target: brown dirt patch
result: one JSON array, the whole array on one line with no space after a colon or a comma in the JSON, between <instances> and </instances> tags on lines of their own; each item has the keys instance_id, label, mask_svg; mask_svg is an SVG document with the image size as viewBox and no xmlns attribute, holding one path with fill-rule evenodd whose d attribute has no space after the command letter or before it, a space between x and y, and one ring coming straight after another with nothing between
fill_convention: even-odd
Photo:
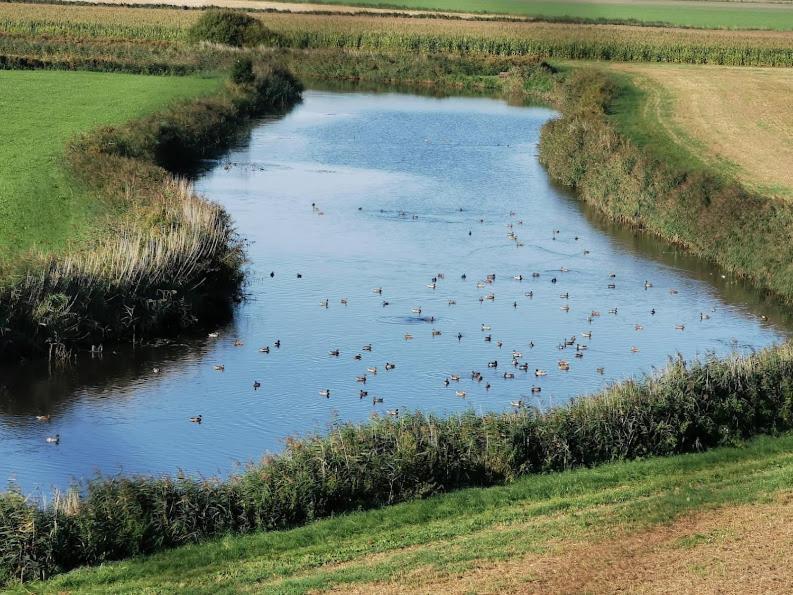
<instances>
[{"instance_id":1,"label":"brown dirt patch","mask_svg":"<svg viewBox=\"0 0 793 595\"><path fill-rule=\"evenodd\" d=\"M793 565L789 562L793 549L793 495L787 494L770 503L723 508L685 517L673 523L612 539L563 544L548 555L533 555L498 563L484 563L459 575L439 576L436 569L420 569L395 583L369 585L343 589L348 593L504 593L742 593L793 593Z\"/></svg>"}]
</instances>

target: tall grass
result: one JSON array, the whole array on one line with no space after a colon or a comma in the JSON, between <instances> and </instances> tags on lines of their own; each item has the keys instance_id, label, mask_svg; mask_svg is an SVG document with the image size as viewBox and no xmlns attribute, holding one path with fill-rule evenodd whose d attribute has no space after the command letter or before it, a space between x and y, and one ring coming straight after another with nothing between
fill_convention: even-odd
<instances>
[{"instance_id":1,"label":"tall grass","mask_svg":"<svg viewBox=\"0 0 793 595\"><path fill-rule=\"evenodd\" d=\"M376 507L467 486L498 484L528 473L560 470L618 460L696 451L734 443L758 433L775 433L793 428L793 345L787 344L748 356L691 363L674 359L662 374L612 386L596 396L578 399L570 405L543 413L531 409L516 413L476 415L471 413L444 418L417 413L394 419L376 419L365 425L343 424L333 427L328 435L289 441L284 454L268 458L226 481L138 477L95 479L69 496L44 504L11 492L0 497L0 580L21 581L47 577L77 566L141 554L230 533L280 529L346 511Z\"/></svg>"},{"instance_id":2,"label":"tall grass","mask_svg":"<svg viewBox=\"0 0 793 595\"><path fill-rule=\"evenodd\" d=\"M68 163L75 176L101 200L110 201L125 214L118 220L105 222L104 231L94 245L64 256L40 255L0 275L0 357L10 358L43 352L62 356L74 348L124 340L139 340L172 334L201 323L207 324L228 312L239 290L243 257L241 247L226 212L192 193L190 186L172 177L168 171L185 166L223 147L252 115L281 111L299 99L301 86L285 69L259 64L253 83L243 85L229 84L221 95L199 99L123 126L103 128L73 143L68 153Z\"/></svg>"}]
</instances>

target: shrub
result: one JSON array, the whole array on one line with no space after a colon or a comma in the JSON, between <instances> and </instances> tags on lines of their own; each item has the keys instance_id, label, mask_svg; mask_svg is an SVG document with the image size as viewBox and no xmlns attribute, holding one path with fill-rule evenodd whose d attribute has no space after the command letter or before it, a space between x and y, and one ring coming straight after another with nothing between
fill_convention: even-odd
<instances>
[{"instance_id":1,"label":"shrub","mask_svg":"<svg viewBox=\"0 0 793 595\"><path fill-rule=\"evenodd\" d=\"M273 38L273 34L257 19L242 12L231 10L220 10L212 9L206 11L202 15L189 30L188 37L192 42L208 42L236 47L253 46L260 45Z\"/></svg>"},{"instance_id":2,"label":"shrub","mask_svg":"<svg viewBox=\"0 0 793 595\"><path fill-rule=\"evenodd\" d=\"M234 83L239 85L242 84L251 84L255 79L252 61L250 58L244 57L246 58L240 58L235 61L232 67L231 78Z\"/></svg>"}]
</instances>

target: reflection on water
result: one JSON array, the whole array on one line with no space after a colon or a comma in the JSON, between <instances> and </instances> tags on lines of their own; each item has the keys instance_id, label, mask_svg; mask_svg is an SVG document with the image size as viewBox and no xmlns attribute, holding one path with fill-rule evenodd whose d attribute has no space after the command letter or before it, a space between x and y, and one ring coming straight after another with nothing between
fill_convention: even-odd
<instances>
[{"instance_id":1,"label":"reflection on water","mask_svg":"<svg viewBox=\"0 0 793 595\"><path fill-rule=\"evenodd\" d=\"M285 436L323 430L336 419L360 421L389 410L425 409L437 412L507 410L517 398L543 408L566 402L573 395L597 391L607 383L662 367L671 353L688 357L758 348L785 338L791 321L750 288L646 236L609 225L550 183L535 157L540 128L555 113L545 108L519 108L483 98L441 99L391 94L350 94L314 91L288 116L263 122L237 150L207 168L196 184L201 192L226 206L249 242L250 273L246 300L218 336L155 349L106 353L101 360L83 356L78 368L50 373L43 362L0 371L0 476L25 488L59 486L97 472L229 474L236 461L247 461L281 448ZM45 436L60 433L60 445L46 444ZM193 425L187 418L200 414L205 422ZM513 352L527 371L512 366ZM471 371L482 372L482 382L471 380ZM569 361L569 371L559 370L559 360ZM51 422L36 421L35 417L52 414Z\"/></svg>"}]
</instances>

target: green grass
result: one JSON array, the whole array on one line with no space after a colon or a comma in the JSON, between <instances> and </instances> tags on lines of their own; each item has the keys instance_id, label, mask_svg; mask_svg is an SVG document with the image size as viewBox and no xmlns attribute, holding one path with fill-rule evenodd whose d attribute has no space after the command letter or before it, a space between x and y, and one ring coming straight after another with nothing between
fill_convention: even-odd
<instances>
[{"instance_id":1,"label":"green grass","mask_svg":"<svg viewBox=\"0 0 793 595\"><path fill-rule=\"evenodd\" d=\"M673 0L665 2L649 3L638 1L614 3L593 1L568 2L564 1L556 2L539 0L388 0L384 1L370 0L318 0L323 3L344 5L420 9L431 9L447 11L482 12L523 16L560 18L565 17L600 20L633 20L651 23L666 23L679 26L705 28L793 30L793 9L788 5L770 6L766 4L760 7L747 3L711 2L704 0L695 5L690 3L682 4ZM316 0L296 0L313 2Z\"/></svg>"},{"instance_id":2,"label":"green grass","mask_svg":"<svg viewBox=\"0 0 793 595\"><path fill-rule=\"evenodd\" d=\"M100 125L120 123L155 111L176 100L212 92L220 86L220 79L213 77L160 77L119 74L43 71L0 71L0 112L3 116L0 131L0 162L4 163L0 175L0 261L12 258L27 250L59 251L72 241L87 236L97 218L107 207L73 180L62 165L65 146L69 140Z\"/></svg>"},{"instance_id":3,"label":"green grass","mask_svg":"<svg viewBox=\"0 0 793 595\"><path fill-rule=\"evenodd\" d=\"M477 563L512 559L525 554L546 552L552 540L590 540L614 535L618 530L641 530L694 511L766 500L777 491L789 489L793 481L793 435L775 438L761 437L737 448L719 448L706 453L611 464L578 471L529 476L504 487L464 490L433 498L362 513L349 514L293 530L227 538L151 556L73 572L44 583L27 584L20 592L97 591L120 593L136 591L209 593L251 591L274 593L292 593L404 577L416 569L454 575L473 568Z\"/></svg>"}]
</instances>

